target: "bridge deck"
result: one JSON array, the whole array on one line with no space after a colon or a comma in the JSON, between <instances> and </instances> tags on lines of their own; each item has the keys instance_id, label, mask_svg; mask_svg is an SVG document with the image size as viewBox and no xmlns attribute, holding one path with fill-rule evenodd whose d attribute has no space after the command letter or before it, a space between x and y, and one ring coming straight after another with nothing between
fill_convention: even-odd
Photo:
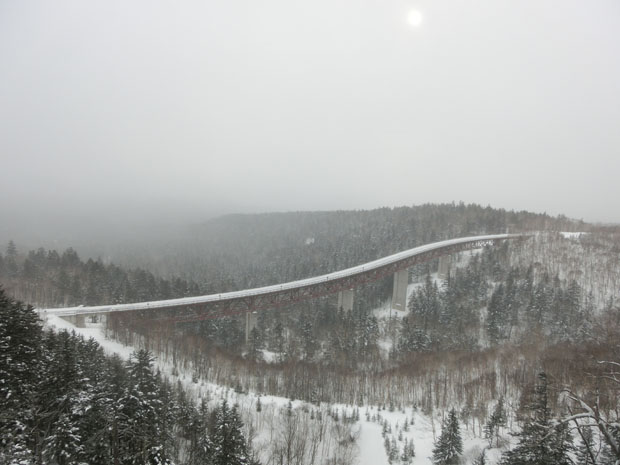
<instances>
[{"instance_id":1,"label":"bridge deck","mask_svg":"<svg viewBox=\"0 0 620 465\"><path fill-rule=\"evenodd\" d=\"M224 303L228 301L251 300L265 296L272 296L296 291L336 282L340 282L349 278L374 273L378 270L385 269L401 262L405 264L409 263L411 258L432 253L433 257L444 249L446 253L453 253L456 246L489 243L501 240L525 237L527 234L501 234L466 237L442 241L421 246L378 259L367 263L331 273L309 278L273 285L256 288L209 295L145 302L96 306L83 306L63 308L52 308L39 310L61 316L99 314L133 311L163 309L196 306L213 303Z\"/></svg>"}]
</instances>

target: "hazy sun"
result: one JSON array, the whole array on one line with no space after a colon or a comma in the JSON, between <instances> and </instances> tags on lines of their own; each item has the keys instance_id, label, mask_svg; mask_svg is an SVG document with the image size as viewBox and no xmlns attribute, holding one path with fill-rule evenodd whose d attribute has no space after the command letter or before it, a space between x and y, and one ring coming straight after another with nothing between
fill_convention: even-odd
<instances>
[{"instance_id":1,"label":"hazy sun","mask_svg":"<svg viewBox=\"0 0 620 465\"><path fill-rule=\"evenodd\" d=\"M422 14L417 10L411 10L408 15L407 19L409 24L415 27L417 27L421 25L423 18Z\"/></svg>"}]
</instances>

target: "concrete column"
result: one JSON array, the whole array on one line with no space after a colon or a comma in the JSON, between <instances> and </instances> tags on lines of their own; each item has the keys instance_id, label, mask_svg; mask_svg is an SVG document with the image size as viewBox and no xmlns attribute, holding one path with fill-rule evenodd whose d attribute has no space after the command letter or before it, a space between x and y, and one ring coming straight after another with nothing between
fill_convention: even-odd
<instances>
[{"instance_id":1,"label":"concrete column","mask_svg":"<svg viewBox=\"0 0 620 465\"><path fill-rule=\"evenodd\" d=\"M351 288L350 290L344 290L339 292L338 297L338 309L342 308L344 312L348 311L352 311L353 307L354 292Z\"/></svg>"},{"instance_id":2,"label":"concrete column","mask_svg":"<svg viewBox=\"0 0 620 465\"><path fill-rule=\"evenodd\" d=\"M85 323L86 317L83 315L76 315L76 319L75 326L78 328L84 328L86 327Z\"/></svg>"},{"instance_id":3,"label":"concrete column","mask_svg":"<svg viewBox=\"0 0 620 465\"><path fill-rule=\"evenodd\" d=\"M441 279L445 279L447 278L450 271L451 260L451 256L449 255L444 255L440 257L439 256L438 273L438 278Z\"/></svg>"},{"instance_id":4,"label":"concrete column","mask_svg":"<svg viewBox=\"0 0 620 465\"><path fill-rule=\"evenodd\" d=\"M86 326L85 323L85 316L83 315L71 315L61 317L78 328L83 328Z\"/></svg>"},{"instance_id":5,"label":"concrete column","mask_svg":"<svg viewBox=\"0 0 620 465\"><path fill-rule=\"evenodd\" d=\"M248 344L250 336L251 331L256 327L257 321L257 316L255 312L248 312L246 314L245 337L245 343Z\"/></svg>"},{"instance_id":6,"label":"concrete column","mask_svg":"<svg viewBox=\"0 0 620 465\"><path fill-rule=\"evenodd\" d=\"M396 272L394 275L393 282L392 309L402 311L406 310L407 289L409 273L407 269Z\"/></svg>"}]
</instances>

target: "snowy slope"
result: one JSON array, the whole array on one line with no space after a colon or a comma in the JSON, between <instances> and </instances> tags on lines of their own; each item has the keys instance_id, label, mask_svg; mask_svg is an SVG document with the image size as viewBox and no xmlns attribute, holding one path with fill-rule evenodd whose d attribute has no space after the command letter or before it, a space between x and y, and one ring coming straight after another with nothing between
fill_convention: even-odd
<instances>
[{"instance_id":1,"label":"snowy slope","mask_svg":"<svg viewBox=\"0 0 620 465\"><path fill-rule=\"evenodd\" d=\"M319 407L298 400L291 403L292 407L300 413L315 410L321 410L325 417L335 411L339 413L340 423L344 417L352 417L357 409L360 419L349 426L358 438L354 450L355 457L352 463L360 465L389 465L388 458L384 445L383 422L388 425L389 431L386 435L390 442L393 437L402 453L405 438L414 442L415 454L412 465L430 464L434 442L441 432L441 412L426 414L410 407L392 411L376 406L365 406L357 407L338 404L328 405L324 403ZM258 397L256 393L238 393L229 387L217 385L193 378L191 373L181 372L175 374L171 363L158 357L155 362L160 371L173 383L181 382L187 394L197 401L203 398L215 403L225 398L234 403L238 403L246 426L246 434L250 433L250 428L254 430L253 446L263 461L268 462L270 445L282 435L281 424L290 399L273 396L261 396L260 400L263 407L261 414L256 413L256 405ZM96 340L108 354L115 354L127 359L135 349L105 338L101 326L95 325L85 328L77 328L56 315L47 315L46 326L58 329L66 329ZM488 443L461 426L464 445L464 457L467 463L479 454ZM492 450L487 454L488 464L493 465L499 457L499 451ZM326 447L327 453L337 445L335 440L328 440ZM327 430L333 432L334 421L330 418L328 422L332 429ZM405 432L405 422L409 424Z\"/></svg>"}]
</instances>

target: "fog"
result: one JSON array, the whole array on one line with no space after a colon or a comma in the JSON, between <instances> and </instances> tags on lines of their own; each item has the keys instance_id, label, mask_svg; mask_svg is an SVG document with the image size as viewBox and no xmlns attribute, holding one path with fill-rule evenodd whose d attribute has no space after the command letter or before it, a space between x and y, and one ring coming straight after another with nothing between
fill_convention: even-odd
<instances>
[{"instance_id":1,"label":"fog","mask_svg":"<svg viewBox=\"0 0 620 465\"><path fill-rule=\"evenodd\" d=\"M210 1L0 1L0 155L3 169L0 185L0 238L69 242L127 233L138 237L145 231L201 222L215 215L236 212L365 208L457 201L565 215L590 221L620 222L620 54L620 4L615 0L589 2L557 0L496 1L282 0L220 2ZM415 8L424 18L418 28L407 23L407 14Z\"/></svg>"}]
</instances>

